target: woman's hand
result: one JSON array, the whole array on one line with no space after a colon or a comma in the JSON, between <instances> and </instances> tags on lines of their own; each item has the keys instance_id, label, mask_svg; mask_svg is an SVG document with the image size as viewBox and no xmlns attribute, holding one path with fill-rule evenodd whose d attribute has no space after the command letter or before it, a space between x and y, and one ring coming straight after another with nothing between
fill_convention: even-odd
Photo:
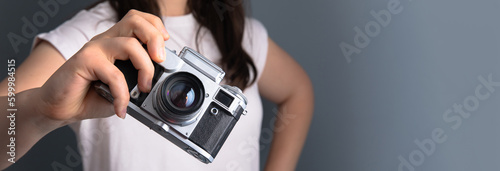
<instances>
[{"instance_id":1,"label":"woman's hand","mask_svg":"<svg viewBox=\"0 0 500 171\"><path fill-rule=\"evenodd\" d=\"M115 60L130 60L138 71L138 88L145 93L150 91L152 78L154 74L154 68L151 60L161 62L165 59L164 43L169 37L160 19L153 15L131 10L125 17L107 31L94 37L73 56L54 72L41 88L33 88L16 94L16 102L18 110L16 114L15 122L20 124L16 125L16 155L15 162L21 157L39 140L48 133L55 129L78 120L110 116L116 113L119 117L124 118L129 99L128 88L123 74L113 64ZM100 97L91 86L92 82L99 80L108 85L115 100L113 104ZM12 164L6 160L7 155L1 155L0 170ZM11 122L7 119L1 119L0 124L1 130L7 130ZM1 144L8 144L10 135L0 134ZM30 84L26 79L22 79L17 83L21 87L29 87L33 85L22 85ZM46 51L34 48L38 56L49 55ZM0 110L6 111L8 107L6 102L0 104ZM142 47L141 42L147 45L147 50ZM25 75L35 75L38 73L26 73ZM8 99L4 95L1 99Z\"/></svg>"},{"instance_id":2,"label":"woman's hand","mask_svg":"<svg viewBox=\"0 0 500 171\"><path fill-rule=\"evenodd\" d=\"M154 72L154 68L151 59L157 62L161 62L165 59L164 43L169 37L160 19L153 15L140 12L132 9L124 18L106 32L96 36L86 44L71 58L54 73L49 79L39 90L38 96L43 103L39 103L37 109L44 115L53 120L75 121L89 118L104 117L112 115L114 105L114 112L120 117L124 119L129 99L128 88L124 77L120 70L113 64L115 60L130 60L138 71L138 81L139 89L144 92L149 92L151 88L151 83ZM96 80L100 80L109 86L112 94L115 100L113 106L108 102L97 94L91 87L91 83ZM150 56L142 46L141 42L147 45Z\"/></svg>"}]
</instances>

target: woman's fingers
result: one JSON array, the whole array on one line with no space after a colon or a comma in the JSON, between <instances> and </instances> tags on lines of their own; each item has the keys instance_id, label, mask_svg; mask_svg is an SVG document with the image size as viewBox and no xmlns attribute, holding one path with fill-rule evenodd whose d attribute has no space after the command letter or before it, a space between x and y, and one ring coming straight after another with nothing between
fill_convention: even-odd
<instances>
[{"instance_id":1,"label":"woman's fingers","mask_svg":"<svg viewBox=\"0 0 500 171\"><path fill-rule=\"evenodd\" d=\"M89 58L96 61L89 62L89 66L93 73L90 80L98 79L109 86L111 93L114 98L114 109L118 116L125 117L126 109L130 98L125 78L119 69L113 65L115 60L130 60L138 71L138 87L143 92L149 92L151 89L152 79L154 75L154 67L151 59L157 62L163 62L165 55L164 41L168 40L169 36L160 18L151 14L145 13L135 10L130 10L118 23L107 31L93 38L90 46L96 45L102 54L96 56L105 56L109 58ZM140 42L147 44L147 52L142 46Z\"/></svg>"},{"instance_id":2,"label":"woman's fingers","mask_svg":"<svg viewBox=\"0 0 500 171\"><path fill-rule=\"evenodd\" d=\"M109 30L93 38L94 39L106 38L115 37L135 37L139 39L143 43L147 44L148 51L151 58L152 59L157 62L162 62L165 58L164 41L168 40L169 36L162 22L158 17L151 14L145 13L135 10L130 10L118 23Z\"/></svg>"},{"instance_id":3,"label":"woman's fingers","mask_svg":"<svg viewBox=\"0 0 500 171\"><path fill-rule=\"evenodd\" d=\"M139 89L143 92L149 92L151 88L152 81L154 74L154 67L152 62L145 50L141 45L137 39L128 37L119 37L115 38L105 39L99 42L103 46L104 52L106 56L111 57L108 61L114 62L114 60L130 60L134 66L138 71L138 85Z\"/></svg>"},{"instance_id":4,"label":"woman's fingers","mask_svg":"<svg viewBox=\"0 0 500 171\"><path fill-rule=\"evenodd\" d=\"M128 87L124 76L121 71L108 60L104 58L97 58L96 65L86 65L92 68L89 69L94 73L97 78L96 79L100 80L109 86L111 93L114 99L113 104L115 112L119 117L124 118L125 116L129 100L129 96Z\"/></svg>"},{"instance_id":5,"label":"woman's fingers","mask_svg":"<svg viewBox=\"0 0 500 171\"><path fill-rule=\"evenodd\" d=\"M147 53L136 38L128 37L116 37L112 38L103 38L87 43L77 57L80 63L86 68L81 75L89 81L100 80L109 86L111 93L114 98L114 109L118 116L123 117L125 116L126 110L130 97L126 80L122 72L113 64L115 60L130 60L134 66L138 71L138 87L143 92L149 92L151 88L151 82L154 75L154 67L152 62Z\"/></svg>"},{"instance_id":6,"label":"woman's fingers","mask_svg":"<svg viewBox=\"0 0 500 171\"><path fill-rule=\"evenodd\" d=\"M169 39L169 35L163 24L163 23L160 18L154 15L147 13L142 12L135 10L130 10L128 14L136 14L141 16L148 21L154 26L161 32L164 38L164 42L165 41Z\"/></svg>"},{"instance_id":7,"label":"woman's fingers","mask_svg":"<svg viewBox=\"0 0 500 171\"><path fill-rule=\"evenodd\" d=\"M125 19L131 21L125 24L129 24L129 26L133 31L134 36L141 40L141 42L147 44L149 54L154 61L161 62L165 59L164 43L164 39L161 32L155 27L151 23L141 16L137 15L132 15ZM128 34L127 32L123 34Z\"/></svg>"}]
</instances>

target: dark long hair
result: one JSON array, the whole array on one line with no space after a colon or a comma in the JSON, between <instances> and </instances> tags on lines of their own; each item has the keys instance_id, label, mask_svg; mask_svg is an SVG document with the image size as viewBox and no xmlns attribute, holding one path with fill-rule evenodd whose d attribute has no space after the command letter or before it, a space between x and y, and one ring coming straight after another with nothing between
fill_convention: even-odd
<instances>
[{"instance_id":1,"label":"dark long hair","mask_svg":"<svg viewBox=\"0 0 500 171\"><path fill-rule=\"evenodd\" d=\"M188 0L187 6L200 26L196 35L196 42L198 46L199 40L200 30L203 26L210 31L222 56L221 60L221 64L226 73L226 77L230 85L238 86L240 89L244 89L248 86L256 81L257 71L254 62L247 52L243 49L242 44L245 22L245 11L243 5L243 0L236 1L232 0ZM108 0L113 8L116 12L119 20L125 16L130 9L134 9L153 14L157 16L161 16L161 11L156 0ZM229 11L221 11L224 8Z\"/></svg>"}]
</instances>

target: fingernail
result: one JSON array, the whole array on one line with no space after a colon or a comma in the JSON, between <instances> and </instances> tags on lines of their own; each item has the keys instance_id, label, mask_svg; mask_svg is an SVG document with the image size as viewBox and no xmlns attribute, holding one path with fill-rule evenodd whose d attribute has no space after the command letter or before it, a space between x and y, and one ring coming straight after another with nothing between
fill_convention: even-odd
<instances>
[{"instance_id":1,"label":"fingernail","mask_svg":"<svg viewBox=\"0 0 500 171\"><path fill-rule=\"evenodd\" d=\"M160 53L160 60L163 61L165 60L165 55L166 51L165 53L165 48L162 47L159 51Z\"/></svg>"},{"instance_id":2,"label":"fingernail","mask_svg":"<svg viewBox=\"0 0 500 171\"><path fill-rule=\"evenodd\" d=\"M164 35L166 38L167 39L169 39L169 35L167 31L164 29L162 31Z\"/></svg>"},{"instance_id":3,"label":"fingernail","mask_svg":"<svg viewBox=\"0 0 500 171\"><path fill-rule=\"evenodd\" d=\"M147 85L147 87L150 91L152 88L152 80L148 80Z\"/></svg>"},{"instance_id":4,"label":"fingernail","mask_svg":"<svg viewBox=\"0 0 500 171\"><path fill-rule=\"evenodd\" d=\"M122 110L121 117L123 119L125 119L126 115L127 109L126 107Z\"/></svg>"}]
</instances>

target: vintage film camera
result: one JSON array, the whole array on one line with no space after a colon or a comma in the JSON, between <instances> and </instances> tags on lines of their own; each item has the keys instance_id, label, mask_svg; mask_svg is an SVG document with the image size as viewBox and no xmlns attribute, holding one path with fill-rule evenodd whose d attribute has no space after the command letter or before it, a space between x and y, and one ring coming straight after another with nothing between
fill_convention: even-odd
<instances>
[{"instance_id":1,"label":"vintage film camera","mask_svg":"<svg viewBox=\"0 0 500 171\"><path fill-rule=\"evenodd\" d=\"M116 61L115 65L125 74L130 93L130 101L126 112L185 151L204 163L211 163L214 159L241 115L246 113L247 100L239 88L226 85L219 85L225 74L223 70L191 48L184 47L178 56L166 47L166 60L162 63L153 62L155 69L151 93L140 93L137 84L137 72L130 61ZM110 101L114 101L110 91L102 82L96 82L94 86L98 93Z\"/></svg>"}]
</instances>

